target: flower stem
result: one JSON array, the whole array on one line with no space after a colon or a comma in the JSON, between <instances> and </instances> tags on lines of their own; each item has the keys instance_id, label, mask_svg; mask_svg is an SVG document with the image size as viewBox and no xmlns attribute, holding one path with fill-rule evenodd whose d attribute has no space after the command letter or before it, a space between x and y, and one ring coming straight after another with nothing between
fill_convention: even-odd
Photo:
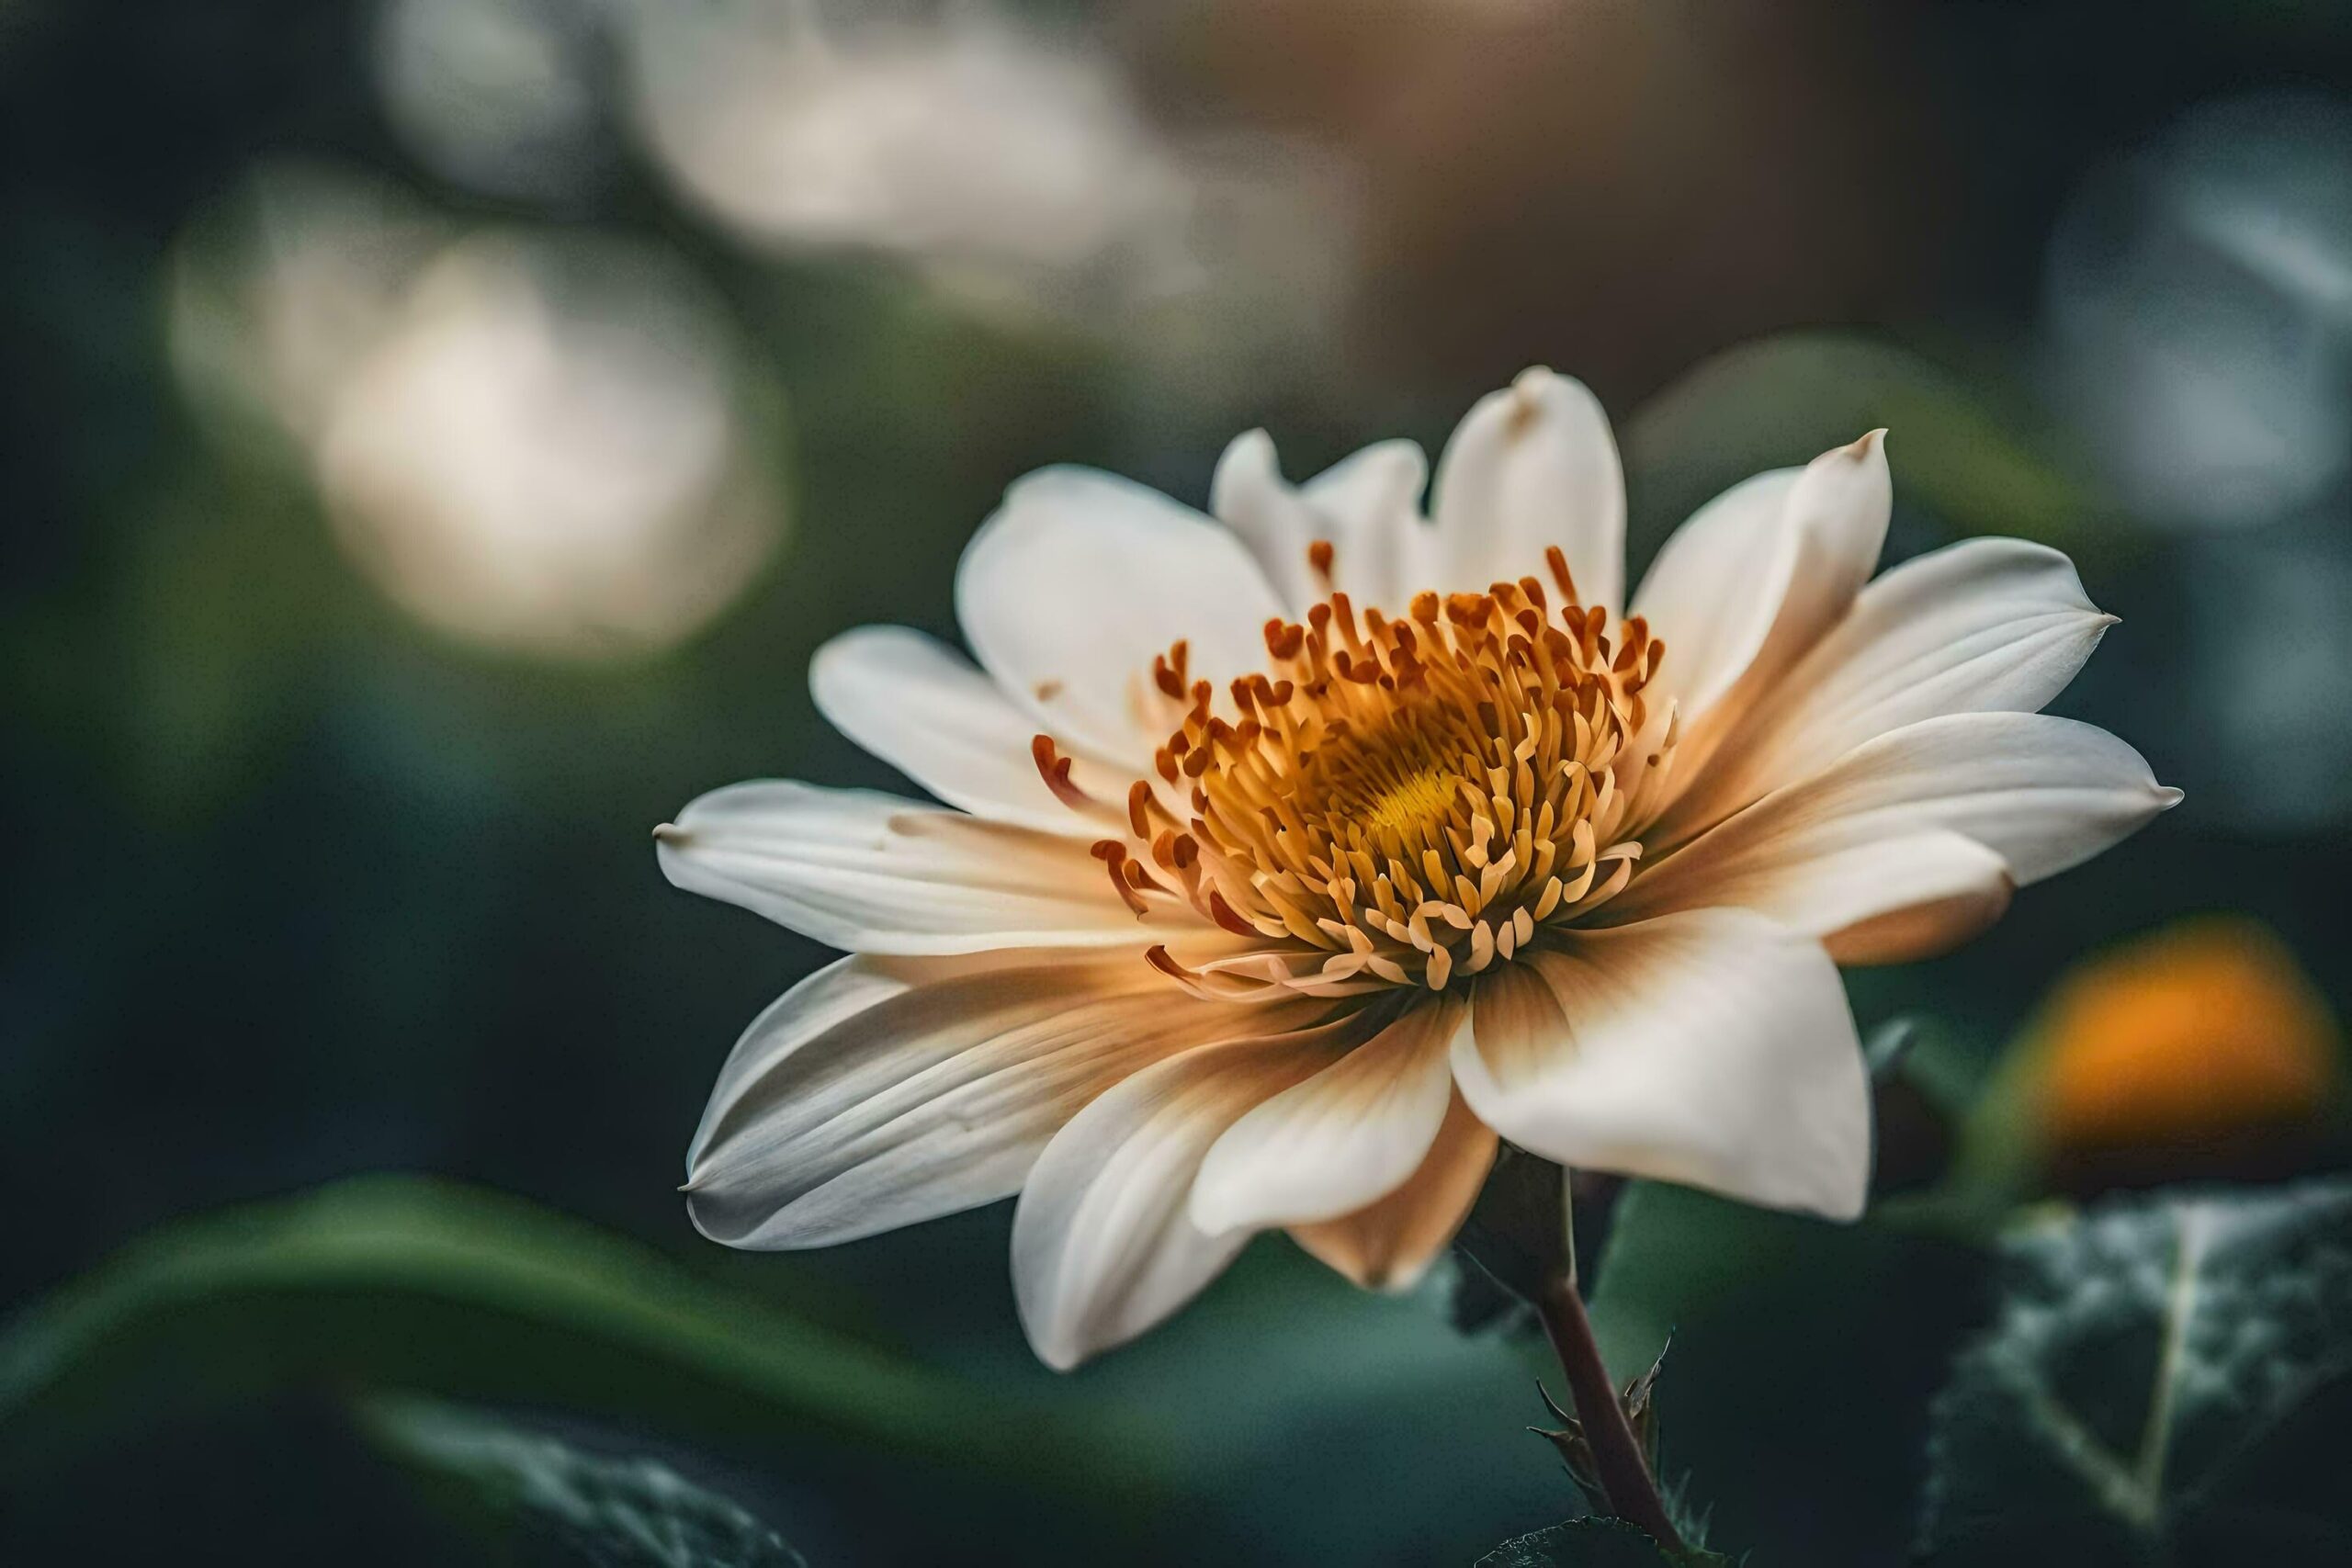
<instances>
[{"instance_id":1,"label":"flower stem","mask_svg":"<svg viewBox=\"0 0 2352 1568\"><path fill-rule=\"evenodd\" d=\"M1572 1264L1548 1270L1535 1303L1561 1364L1609 1506L1613 1513L1644 1530L1669 1553L1684 1551L1604 1361L1575 1280Z\"/></svg>"}]
</instances>

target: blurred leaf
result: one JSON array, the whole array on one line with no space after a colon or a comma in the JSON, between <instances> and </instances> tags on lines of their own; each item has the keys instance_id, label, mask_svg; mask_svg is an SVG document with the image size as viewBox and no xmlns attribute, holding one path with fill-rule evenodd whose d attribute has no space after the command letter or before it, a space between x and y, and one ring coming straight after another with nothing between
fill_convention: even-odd
<instances>
[{"instance_id":1,"label":"blurred leaf","mask_svg":"<svg viewBox=\"0 0 2352 1568\"><path fill-rule=\"evenodd\" d=\"M1650 1364L1671 1331L1675 1352L1663 1409L1660 1481L1673 1494L1681 1476L1696 1477L1694 1499L1708 1507L1713 1538L1752 1545L1762 1558L1824 1568L1898 1562L1913 1533L1928 1404L1945 1376L1951 1350L1977 1320L1987 1258L1973 1247L1873 1223L1847 1225L1764 1211L1664 1184L1637 1182L1625 1190L1593 1292L1591 1313L1610 1365L1622 1377Z\"/></svg>"},{"instance_id":2,"label":"blurred leaf","mask_svg":"<svg viewBox=\"0 0 2352 1568\"><path fill-rule=\"evenodd\" d=\"M1919 1037L1918 1020L1906 1014L1889 1020L1873 1030L1863 1044L1863 1051L1871 1077L1874 1083L1884 1083L1899 1072Z\"/></svg>"},{"instance_id":3,"label":"blurred leaf","mask_svg":"<svg viewBox=\"0 0 2352 1568\"><path fill-rule=\"evenodd\" d=\"M2007 1290L1997 1321L1964 1355L1935 1408L1921 1548L1939 1566L2056 1560L2082 1565L2320 1561L2352 1550L2352 1499L2340 1476L2343 1438L2352 1428L2352 1181L2335 1179L2294 1188L2194 1198L2161 1196L2112 1203L2072 1222L2041 1227L2010 1243Z\"/></svg>"},{"instance_id":4,"label":"blurred leaf","mask_svg":"<svg viewBox=\"0 0 2352 1568\"><path fill-rule=\"evenodd\" d=\"M1476 1568L1705 1568L1712 1564L1729 1564L1730 1559L1701 1550L1669 1553L1636 1527L1614 1518L1586 1517L1510 1540L1478 1562Z\"/></svg>"},{"instance_id":5,"label":"blurred leaf","mask_svg":"<svg viewBox=\"0 0 2352 1568\"><path fill-rule=\"evenodd\" d=\"M1481 1266L1461 1251L1452 1251L1440 1259L1430 1288L1449 1325L1459 1334L1473 1336L1492 1332L1500 1335L1523 1335L1534 1332L1539 1325L1526 1300L1503 1286Z\"/></svg>"},{"instance_id":6,"label":"blurred leaf","mask_svg":"<svg viewBox=\"0 0 2352 1568\"><path fill-rule=\"evenodd\" d=\"M1759 470L1801 464L1873 428L1886 427L1901 499L1922 503L1959 534L1996 533L2061 544L2072 541L2099 505L2023 433L2024 418L2010 418L1949 370L1896 344L1847 333L1790 333L1740 345L1710 358L1644 406L1627 426L1626 457L1639 537L1651 543L1712 497Z\"/></svg>"},{"instance_id":7,"label":"blurred leaf","mask_svg":"<svg viewBox=\"0 0 2352 1568\"><path fill-rule=\"evenodd\" d=\"M424 1400L390 1398L370 1402L362 1412L363 1423L378 1442L411 1465L454 1484L492 1516L555 1548L562 1561L584 1561L600 1568L805 1568L804 1561L778 1534L732 1500L686 1479L656 1460L601 1456L483 1414Z\"/></svg>"},{"instance_id":8,"label":"blurred leaf","mask_svg":"<svg viewBox=\"0 0 2352 1568\"><path fill-rule=\"evenodd\" d=\"M1086 1424L1009 1402L707 1281L649 1249L511 1198L425 1178L377 1177L347 1181L300 1197L179 1223L128 1247L103 1267L20 1314L0 1337L0 1475L25 1472L123 1421L150 1418L159 1403L300 1384L452 1393L484 1401L526 1400L639 1417L691 1432L777 1442L842 1444L1099 1491L1126 1484L1107 1462L1133 1448Z\"/></svg>"}]
</instances>

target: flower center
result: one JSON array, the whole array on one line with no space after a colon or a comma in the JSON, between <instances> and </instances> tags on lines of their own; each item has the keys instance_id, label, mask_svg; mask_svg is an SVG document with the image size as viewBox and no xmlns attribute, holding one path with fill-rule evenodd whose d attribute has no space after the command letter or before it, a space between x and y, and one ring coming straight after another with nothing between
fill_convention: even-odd
<instances>
[{"instance_id":1,"label":"flower center","mask_svg":"<svg viewBox=\"0 0 2352 1568\"><path fill-rule=\"evenodd\" d=\"M1421 592L1397 619L1333 592L1298 623L1276 619L1265 627L1269 669L1231 682L1223 705L1207 681L1190 681L1183 642L1153 662L1150 700L1165 705L1172 729L1154 757L1157 778L1136 782L1127 799L1129 836L1095 844L1121 894L1141 916L1157 897L1184 897L1227 931L1263 940L1261 950L1191 970L1155 948L1152 961L1180 980L1221 996L1278 984L1320 995L1351 995L1387 986L1444 987L1510 958L1545 928L1583 915L1624 886L1641 852L1634 836L1675 743L1672 712L1653 715L1643 698L1665 651L1638 617L1611 631L1605 609L1580 605L1560 551L1548 552L1558 607L1535 577L1495 584L1484 594ZM1077 795L1049 738L1038 737L1038 763L1066 801ZM1319 544L1309 558L1329 577L1329 547Z\"/></svg>"},{"instance_id":2,"label":"flower center","mask_svg":"<svg viewBox=\"0 0 2352 1568\"><path fill-rule=\"evenodd\" d=\"M1397 838L1422 834L1451 803L1454 791L1451 779L1433 762L1419 766L1379 793L1362 814L1368 828L1376 835Z\"/></svg>"}]
</instances>

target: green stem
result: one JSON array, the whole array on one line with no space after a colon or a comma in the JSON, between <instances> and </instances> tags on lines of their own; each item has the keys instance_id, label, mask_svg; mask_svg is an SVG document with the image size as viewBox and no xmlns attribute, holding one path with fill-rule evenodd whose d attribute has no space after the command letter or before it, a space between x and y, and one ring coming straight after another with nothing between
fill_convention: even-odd
<instances>
[{"instance_id":1,"label":"green stem","mask_svg":"<svg viewBox=\"0 0 2352 1568\"><path fill-rule=\"evenodd\" d=\"M1672 1523L1598 1346L1569 1262L1547 1271L1536 1304L1562 1367L1611 1511L1649 1534L1666 1551L1678 1552L1686 1549Z\"/></svg>"}]
</instances>

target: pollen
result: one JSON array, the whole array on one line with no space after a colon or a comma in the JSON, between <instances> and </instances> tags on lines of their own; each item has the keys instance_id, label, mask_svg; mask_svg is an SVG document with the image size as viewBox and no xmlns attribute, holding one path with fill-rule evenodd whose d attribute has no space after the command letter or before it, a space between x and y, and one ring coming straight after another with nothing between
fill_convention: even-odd
<instances>
[{"instance_id":1,"label":"pollen","mask_svg":"<svg viewBox=\"0 0 2352 1568\"><path fill-rule=\"evenodd\" d=\"M1661 789L1675 742L1675 716L1647 701L1665 651L1639 617L1612 626L1605 608L1582 606L1559 551L1550 552L1551 589L1532 575L1475 593L1419 593L1397 615L1358 605L1334 591L1295 622L1278 618L1264 626L1265 667L1218 690L1193 674L1185 644L1175 645L1147 671L1144 700L1166 705L1169 736L1127 801L1130 839L1096 845L1119 897L1144 914L1157 898L1182 898L1226 931L1260 940L1261 951L1193 970L1154 949L1154 965L1195 988L1224 996L1276 983L1319 995L1354 995L1394 985L1441 989L1464 984L1611 898L1634 873L1647 800ZM1310 563L1327 581L1331 547L1317 542ZM1050 743L1041 738L1038 760L1052 784Z\"/></svg>"}]
</instances>

